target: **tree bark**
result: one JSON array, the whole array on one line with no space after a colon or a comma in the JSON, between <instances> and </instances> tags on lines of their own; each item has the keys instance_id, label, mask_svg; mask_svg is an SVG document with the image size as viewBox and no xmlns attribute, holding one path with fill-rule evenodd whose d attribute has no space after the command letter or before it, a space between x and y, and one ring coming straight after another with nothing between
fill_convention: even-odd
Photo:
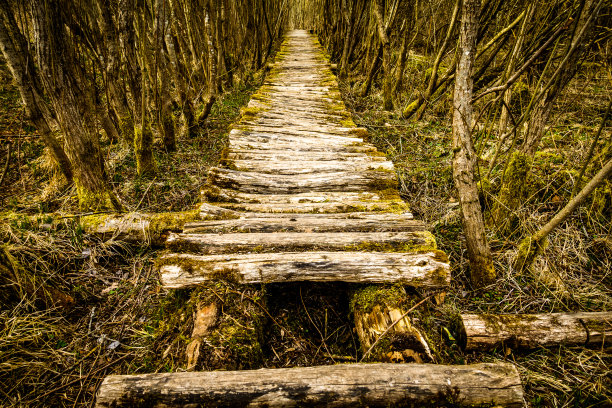
<instances>
[{"instance_id":1,"label":"tree bark","mask_svg":"<svg viewBox=\"0 0 612 408\"><path fill-rule=\"evenodd\" d=\"M525 349L563 345L570 346L576 345L602 347L612 342L612 312L583 312L579 313L521 314L502 315L484 314L461 314L462 331L459 336L465 350L481 352L504 345L512 348Z\"/></svg>"},{"instance_id":2,"label":"tree bark","mask_svg":"<svg viewBox=\"0 0 612 408\"><path fill-rule=\"evenodd\" d=\"M53 0L32 0L31 5L38 60L41 68L42 76L58 117L58 121L66 137L67 154L74 166L74 179L81 208L85 210L119 209L119 205L106 179L103 159L96 132L91 126L93 113L89 111L90 105L78 79L80 74L75 71L77 67L75 49L71 47L66 35L60 2Z\"/></svg>"},{"instance_id":3,"label":"tree bark","mask_svg":"<svg viewBox=\"0 0 612 408\"><path fill-rule=\"evenodd\" d=\"M0 48L19 90L28 118L39 131L44 142L68 183L73 183L73 176L72 165L59 141L55 138L40 104L45 102L42 97L43 91L35 71L34 60L30 54L26 40L20 32L7 3L0 1Z\"/></svg>"},{"instance_id":4,"label":"tree bark","mask_svg":"<svg viewBox=\"0 0 612 408\"><path fill-rule=\"evenodd\" d=\"M462 15L460 49L460 57L457 71L453 102L453 176L459 197L470 266L471 283L476 287L482 287L492 283L496 279L489 246L487 242L483 216L479 201L477 186L475 178L477 158L473 144L472 135L472 103L473 83L472 74L478 29L478 21L480 0L464 0L462 8Z\"/></svg>"},{"instance_id":5,"label":"tree bark","mask_svg":"<svg viewBox=\"0 0 612 408\"><path fill-rule=\"evenodd\" d=\"M523 407L523 391L518 371L514 365L502 363L496 364L482 363L472 365L456 366L417 364L353 364L313 367L272 369L234 372L229 371L145 374L129 376L110 376L105 379L99 390L96 403L97 408L143 407L156 406L176 407L195 406L218 407L245 407L318 406L351 407L358 406L382 407L395 406L486 406Z\"/></svg>"}]
</instances>

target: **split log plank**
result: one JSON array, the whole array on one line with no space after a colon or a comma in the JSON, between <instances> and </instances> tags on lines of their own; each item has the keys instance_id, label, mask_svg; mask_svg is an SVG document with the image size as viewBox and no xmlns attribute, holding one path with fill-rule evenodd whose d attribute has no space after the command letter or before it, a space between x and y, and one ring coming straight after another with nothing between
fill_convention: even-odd
<instances>
[{"instance_id":1,"label":"split log plank","mask_svg":"<svg viewBox=\"0 0 612 408\"><path fill-rule=\"evenodd\" d=\"M404 406L488 406L523 407L523 393L520 377L515 366L507 363L484 363L462 366L455 366L424 364L353 364L297 368L264 369L260 370L166 373L131 375L114 375L106 377L98 391L96 408L147 407L155 406L172 407L202 406L209 407L246 407L332 406L339 407L368 406L373 407Z\"/></svg>"},{"instance_id":2,"label":"split log plank","mask_svg":"<svg viewBox=\"0 0 612 408\"><path fill-rule=\"evenodd\" d=\"M296 154L292 151L267 149L265 150L247 149L234 149L228 152L227 157L232 160L251 160L274 161L288 161L295 162L296 158ZM379 156L375 156L362 153L338 152L302 152L299 157L311 161L337 161L360 162L373 162L386 161L385 155Z\"/></svg>"},{"instance_id":3,"label":"split log plank","mask_svg":"<svg viewBox=\"0 0 612 408\"><path fill-rule=\"evenodd\" d=\"M323 282L339 281L361 283L399 283L415 287L440 288L448 286L450 282L450 269L446 256L439 251L429 251L421 254L363 252L295 252L231 255L209 255L171 254L161 257L159 261L162 286L166 288L175 289L191 287L210 280L221 279L229 279L240 283L253 284L279 282L298 282L302 281Z\"/></svg>"},{"instance_id":4,"label":"split log plank","mask_svg":"<svg viewBox=\"0 0 612 408\"><path fill-rule=\"evenodd\" d=\"M374 162L368 161L352 162L331 160L327 161L320 161L304 160L297 162L284 162L253 160L236 160L231 163L237 170L265 173L288 175L305 174L309 173L322 172L353 171L384 170L393 172L394 168L392 161L386 161Z\"/></svg>"},{"instance_id":5,"label":"split log plank","mask_svg":"<svg viewBox=\"0 0 612 408\"><path fill-rule=\"evenodd\" d=\"M219 188L215 186L206 186L201 193L204 199L210 202L243 203L289 204L310 203L328 203L332 202L343 203L347 203L363 201L384 201L395 200L400 200L399 194L394 191L385 192L385 194L378 194L375 192L345 192L341 191L319 192L313 192L293 194L259 194L245 193L238 190Z\"/></svg>"},{"instance_id":6,"label":"split log plank","mask_svg":"<svg viewBox=\"0 0 612 408\"><path fill-rule=\"evenodd\" d=\"M583 312L579 313L522 314L461 314L465 347L466 350L483 350L490 349L503 344L513 348L523 348L528 349L542 346L545 347L561 345L584 345L599 346L612 344L612 312Z\"/></svg>"},{"instance_id":7,"label":"split log plank","mask_svg":"<svg viewBox=\"0 0 612 408\"><path fill-rule=\"evenodd\" d=\"M268 233L275 232L316 232L320 233L329 232L374 232L393 231L400 232L422 231L427 228L422 222L399 216L392 219L386 214L380 214L385 216L378 219L373 217L363 218L345 218L337 217L335 215L331 217L297 217L285 216L277 218L247 218L224 220L198 221L185 224L183 233L213 233L264 232Z\"/></svg>"},{"instance_id":8,"label":"split log plank","mask_svg":"<svg viewBox=\"0 0 612 408\"><path fill-rule=\"evenodd\" d=\"M282 194L308 192L322 192L343 191L352 192L384 190L397 187L397 181L395 172L379 171L345 172L336 172L308 175L289 176L250 172L243 172L219 168L212 168L209 172L209 178L210 184L240 190L247 193L264 194Z\"/></svg>"},{"instance_id":9,"label":"split log plank","mask_svg":"<svg viewBox=\"0 0 612 408\"><path fill-rule=\"evenodd\" d=\"M288 214L300 214L319 213L326 214L349 213L365 211L378 212L387 212L404 213L409 211L408 205L400 200L394 201L390 200L388 201L350 201L338 202L306 203L232 203L216 202L215 205L235 212L254 212L265 213Z\"/></svg>"},{"instance_id":10,"label":"split log plank","mask_svg":"<svg viewBox=\"0 0 612 408\"><path fill-rule=\"evenodd\" d=\"M231 233L225 234L203 233L171 233L166 242L168 248L175 251L209 254L250 252L297 251L337 251L360 250L407 253L435 249L435 239L429 231L413 231L411 232L337 232L333 233L299 232L253 233Z\"/></svg>"}]
</instances>

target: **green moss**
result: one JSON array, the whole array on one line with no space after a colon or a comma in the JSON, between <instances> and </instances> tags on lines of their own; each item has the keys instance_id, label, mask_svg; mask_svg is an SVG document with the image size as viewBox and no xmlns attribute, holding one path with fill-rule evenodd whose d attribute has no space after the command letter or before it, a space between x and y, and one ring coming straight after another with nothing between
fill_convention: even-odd
<instances>
[{"instance_id":1,"label":"green moss","mask_svg":"<svg viewBox=\"0 0 612 408\"><path fill-rule=\"evenodd\" d=\"M518 221L514 213L524 200L526 195L526 181L532 165L531 159L525 154L519 151L515 151L511 157L506 171L504 174L504 181L499 193L498 200L493 209L493 214L500 228L500 232L507 235L512 233L516 228Z\"/></svg>"},{"instance_id":2,"label":"green moss","mask_svg":"<svg viewBox=\"0 0 612 408\"><path fill-rule=\"evenodd\" d=\"M406 304L408 299L404 287L398 284L399 285L370 285L357 289L352 295L350 305L350 309L353 313L357 312L370 313L377 306L383 306L389 308L399 308Z\"/></svg>"},{"instance_id":3,"label":"green moss","mask_svg":"<svg viewBox=\"0 0 612 408\"><path fill-rule=\"evenodd\" d=\"M519 272L523 272L530 269L534 262L537 256L540 255L547 245L547 240L540 240L542 241L534 240L531 236L522 240L519 246L518 252L514 264L514 268Z\"/></svg>"}]
</instances>

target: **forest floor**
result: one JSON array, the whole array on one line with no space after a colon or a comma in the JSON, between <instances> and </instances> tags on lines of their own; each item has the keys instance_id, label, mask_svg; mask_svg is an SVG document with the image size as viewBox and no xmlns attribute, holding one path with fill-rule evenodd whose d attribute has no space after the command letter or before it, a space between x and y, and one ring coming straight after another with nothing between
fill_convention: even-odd
<instances>
[{"instance_id":1,"label":"forest floor","mask_svg":"<svg viewBox=\"0 0 612 408\"><path fill-rule=\"evenodd\" d=\"M105 375L180 370L185 364L184 350L193 323L191 313L181 305L193 298L190 291L162 291L153 262L159 252L147 247L134 247L118 241L104 242L86 234L71 215L75 210L74 194L54 174L35 131L24 122L18 96L4 67L0 65L0 165L7 156L7 140L11 141L11 164L0 191L0 207L5 211L27 215L50 213L65 214L61 224L52 230L34 229L24 218L0 223L0 256L20 272L18 284L0 276L0 406L92 406L99 383ZM341 83L341 90L356 123L371 130L371 142L393 159L399 174L402 196L410 203L415 216L431 224L440 248L451 256L453 283L443 306L429 304L422 317L428 320L437 363L462 364L483 361L513 361L519 368L532 406L601 406L612 403L611 351L561 347L523 352L506 348L485 354L464 354L455 343L452 318L460 311L517 313L522 312L586 311L611 310L612 254L610 223L604 221L587 205L554 233L549 246L531 275L514 276L508 266L515 249L513 240L490 236L500 280L486 292L473 292L466 276L467 261L451 174L450 125L446 109L419 122L408 122L381 111L378 96L359 98L348 83ZM267 294L266 348L263 352L263 365L214 368L245 368L302 366L356 361L360 358L347 300L351 284L320 285L306 284L276 285L246 289L226 283L223 289L243 294L252 289ZM228 126L236 119L257 82L234 89L216 102L210 117L201 129L194 129L193 135L178 141L179 151L169 156L157 145L158 176L150 180L135 177L135 162L128 148L106 144L108 173L123 207L144 212L180 211L195 208L208 168L217 164L227 139ZM572 189L566 173L575 168L603 112L594 108L603 104L595 95L605 95L606 89L595 90L597 81L585 74L574 85L546 139L547 153L537 170L544 181L535 198L522 209L525 228L535 228L554 213Z\"/></svg>"}]
</instances>

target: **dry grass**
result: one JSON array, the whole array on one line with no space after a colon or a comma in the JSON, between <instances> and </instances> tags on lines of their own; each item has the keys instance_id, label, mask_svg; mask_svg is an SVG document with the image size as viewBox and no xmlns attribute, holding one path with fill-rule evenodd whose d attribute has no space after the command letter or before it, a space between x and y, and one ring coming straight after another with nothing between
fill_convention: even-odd
<instances>
[{"instance_id":1,"label":"dry grass","mask_svg":"<svg viewBox=\"0 0 612 408\"><path fill-rule=\"evenodd\" d=\"M428 305L430 339L437 345L439 363L460 364L483 361L511 361L517 365L524 381L527 398L531 406L584 407L612 405L612 355L609 350L560 347L527 351L504 349L497 352L465 354L443 333L452 332L456 315L462 312L516 313L537 313L612 310L612 225L610 221L610 208L592 201L578 210L549 237L549 244L531 272L519 276L511 267L520 237L536 231L566 202L574 185L577 165L582 162L591 138L603 115L610 86L605 79L602 70L585 70L571 85L569 90L557 105L551 125L542 145L543 151L536 158L531 196L518 211L518 229L509 237L497 236L493 224L489 236L498 275L497 282L483 291L473 291L468 277L469 269L464 238L451 173L451 126L446 107L448 101L442 98L423 122L401 120L398 112L382 112L382 96L376 92L364 99L357 95L358 86L342 83L341 89L358 125L369 128L371 141L395 163L403 198L408 201L415 216L430 223L439 245L451 258L453 280L445 302L442 306ZM483 190L483 202L487 209L496 195L500 174L494 171L488 184ZM611 129L608 124L601 142L602 146L610 139ZM406 76L406 90L414 89L415 84ZM486 172L487 162L482 162L480 172Z\"/></svg>"}]
</instances>

